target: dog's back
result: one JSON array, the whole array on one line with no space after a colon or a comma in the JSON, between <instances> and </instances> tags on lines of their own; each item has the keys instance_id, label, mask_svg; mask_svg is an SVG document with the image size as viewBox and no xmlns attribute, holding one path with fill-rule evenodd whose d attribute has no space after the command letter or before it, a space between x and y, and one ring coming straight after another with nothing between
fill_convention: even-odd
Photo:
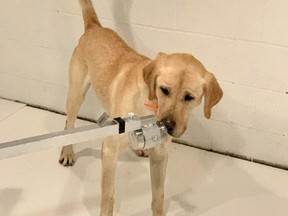
<instances>
[{"instance_id":1,"label":"dog's back","mask_svg":"<svg viewBox=\"0 0 288 216\"><path fill-rule=\"evenodd\" d=\"M121 83L126 83L137 78L135 71L130 69L141 63L149 61L149 58L139 54L126 43L116 32L111 29L102 27L97 16L92 3L91 0L79 0L82 9L85 31L81 37L78 45L76 49L76 53L80 60L86 64L89 69L89 75L92 85L98 96L102 100L105 107L110 107L113 96L107 93L111 91L116 81L119 82L119 77L121 77ZM134 86L138 82L135 79ZM128 80L123 81L124 78ZM126 89L125 87L120 89ZM114 102L115 104L115 97Z\"/></svg>"},{"instance_id":2,"label":"dog's back","mask_svg":"<svg viewBox=\"0 0 288 216\"><path fill-rule=\"evenodd\" d=\"M109 52L109 59L115 63L115 58L119 58L128 53L131 54L137 54L132 48L128 46L124 40L120 37L119 37L117 33L112 30L107 28L103 28L99 21L91 0L79 0L82 11L83 18L85 31L83 35L80 39L79 44L80 46L84 46L88 51L93 50L93 52L98 51L98 49L102 56Z\"/></svg>"}]
</instances>

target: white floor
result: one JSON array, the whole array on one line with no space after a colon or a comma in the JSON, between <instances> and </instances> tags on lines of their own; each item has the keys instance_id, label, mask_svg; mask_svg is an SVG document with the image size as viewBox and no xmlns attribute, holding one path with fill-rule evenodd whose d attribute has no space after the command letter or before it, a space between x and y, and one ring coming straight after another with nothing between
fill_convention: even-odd
<instances>
[{"instance_id":1,"label":"white floor","mask_svg":"<svg viewBox=\"0 0 288 216\"><path fill-rule=\"evenodd\" d=\"M167 216L243 216L288 216L288 171L273 168L203 151L182 145L172 144L170 151L166 187L166 202ZM0 161L0 216L99 216L100 186L100 142L77 144L76 149L77 164L70 168L63 167L58 164L59 148L7 159ZM128 216L151 216L150 205L150 188L148 159L137 157L128 150L120 156L117 171L115 215ZM0 142L2 142L59 130L63 128L65 120L64 116L28 107L24 105L0 99ZM85 124L82 120L78 125Z\"/></svg>"}]
</instances>

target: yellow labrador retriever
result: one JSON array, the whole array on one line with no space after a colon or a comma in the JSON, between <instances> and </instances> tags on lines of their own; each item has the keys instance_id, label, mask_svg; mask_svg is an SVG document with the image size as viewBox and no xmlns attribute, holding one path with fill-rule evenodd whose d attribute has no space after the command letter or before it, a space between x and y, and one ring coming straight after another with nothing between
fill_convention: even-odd
<instances>
[{"instance_id":1,"label":"yellow labrador retriever","mask_svg":"<svg viewBox=\"0 0 288 216\"><path fill-rule=\"evenodd\" d=\"M167 161L167 149L172 137L180 137L186 129L190 111L201 103L203 96L205 101L204 108L204 114L209 119L211 115L211 108L220 101L223 93L213 74L209 73L199 61L189 54L169 54L159 53L156 59L152 60L138 53L126 44L113 30L102 27L94 10L91 0L80 0L85 28L85 32L81 37L78 44L73 53L70 64L69 79L70 86L67 101L67 114L66 129L73 128L80 108L88 88L91 84L97 96L109 114L113 117L126 116L128 112L133 112L139 116L155 114L158 120L163 122L171 136L168 142L160 147L150 149L146 152L142 151L136 152L140 155L149 155L151 173L152 193L152 210L154 216L165 216L163 204L164 200L164 185ZM129 145L128 135L118 135L105 138L102 145L102 175L101 216L109 216L113 215L115 169L119 152ZM59 161L63 166L71 166L74 162L74 154L72 145L63 147Z\"/></svg>"}]
</instances>

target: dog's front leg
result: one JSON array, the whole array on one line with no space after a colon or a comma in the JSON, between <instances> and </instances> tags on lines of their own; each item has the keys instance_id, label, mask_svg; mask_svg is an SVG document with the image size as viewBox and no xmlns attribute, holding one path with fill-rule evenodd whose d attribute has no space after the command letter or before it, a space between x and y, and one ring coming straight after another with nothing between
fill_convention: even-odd
<instances>
[{"instance_id":1,"label":"dog's front leg","mask_svg":"<svg viewBox=\"0 0 288 216\"><path fill-rule=\"evenodd\" d=\"M113 214L114 196L114 190L115 176L116 168L118 157L119 152L126 148L129 144L129 137L125 134L123 135L119 135L107 137L103 142L102 147L102 167L101 194L101 211L100 216L112 216Z\"/></svg>"},{"instance_id":2,"label":"dog's front leg","mask_svg":"<svg viewBox=\"0 0 288 216\"><path fill-rule=\"evenodd\" d=\"M166 170L168 157L168 144L171 142L168 142L163 145L155 148L149 149L150 169L152 189L152 206L153 216L163 216L165 215L164 210L164 187L166 174Z\"/></svg>"},{"instance_id":3,"label":"dog's front leg","mask_svg":"<svg viewBox=\"0 0 288 216\"><path fill-rule=\"evenodd\" d=\"M113 214L114 196L114 190L115 174L118 156L118 151L117 142L115 142L115 138L113 137L108 137L103 141L102 148L102 177L101 188L102 192L101 197L101 212L100 216L112 216Z\"/></svg>"}]
</instances>

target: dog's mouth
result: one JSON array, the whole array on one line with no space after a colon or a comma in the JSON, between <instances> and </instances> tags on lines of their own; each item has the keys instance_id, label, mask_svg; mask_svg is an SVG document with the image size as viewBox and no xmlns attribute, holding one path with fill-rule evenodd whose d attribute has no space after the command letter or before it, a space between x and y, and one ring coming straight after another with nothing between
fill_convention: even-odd
<instances>
[{"instance_id":1,"label":"dog's mouth","mask_svg":"<svg viewBox=\"0 0 288 216\"><path fill-rule=\"evenodd\" d=\"M167 133L173 137L175 138L179 138L185 131L185 130L180 129L178 124L177 126L177 122L170 118L165 118L160 121L165 125L165 126L167 130Z\"/></svg>"},{"instance_id":2,"label":"dog's mouth","mask_svg":"<svg viewBox=\"0 0 288 216\"><path fill-rule=\"evenodd\" d=\"M179 133L177 132L171 131L173 132L168 132L168 134L172 136L174 138L178 138L182 136L184 132Z\"/></svg>"}]
</instances>

